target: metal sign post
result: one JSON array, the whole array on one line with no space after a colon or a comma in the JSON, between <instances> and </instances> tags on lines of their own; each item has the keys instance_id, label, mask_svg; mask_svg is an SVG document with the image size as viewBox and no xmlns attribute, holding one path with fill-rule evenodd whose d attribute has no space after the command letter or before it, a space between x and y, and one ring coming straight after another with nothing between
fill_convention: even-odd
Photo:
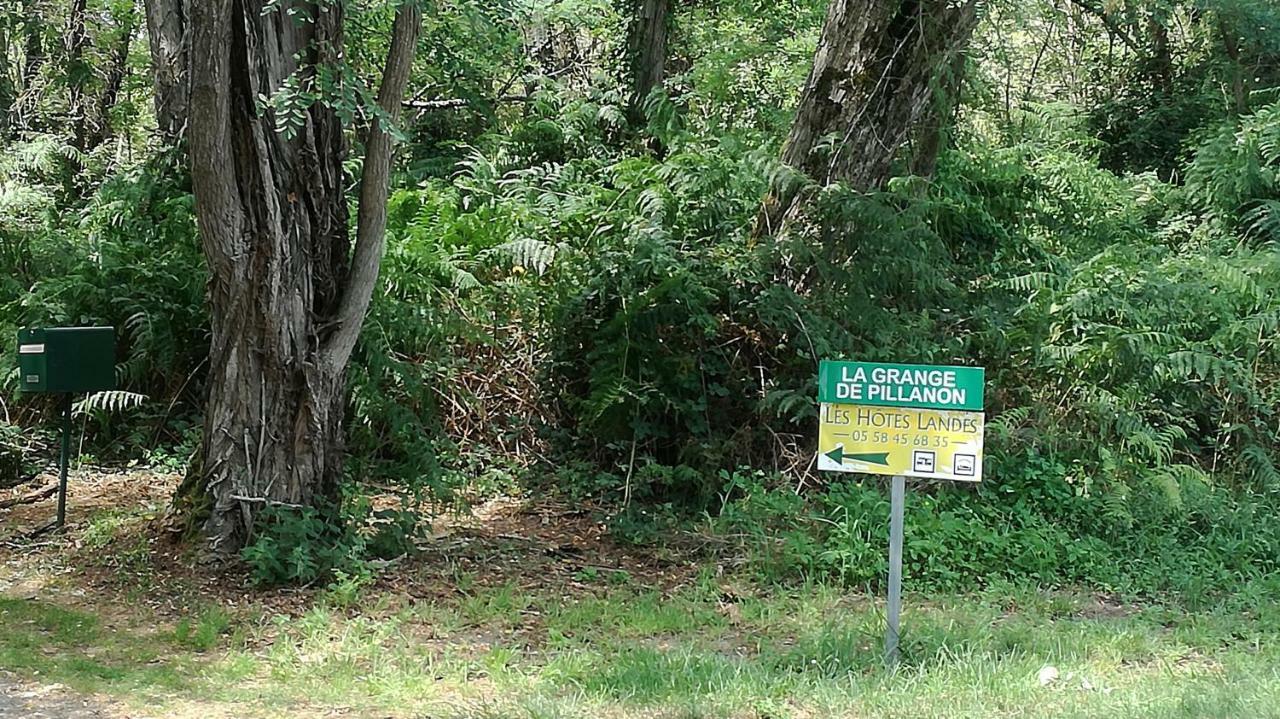
<instances>
[{"instance_id":1,"label":"metal sign post","mask_svg":"<svg viewBox=\"0 0 1280 719\"><path fill-rule=\"evenodd\" d=\"M899 652L902 568L905 491L905 476L897 475L892 478L891 493L888 602L887 611L887 627L885 641L885 664L891 668L899 662Z\"/></svg>"}]
</instances>

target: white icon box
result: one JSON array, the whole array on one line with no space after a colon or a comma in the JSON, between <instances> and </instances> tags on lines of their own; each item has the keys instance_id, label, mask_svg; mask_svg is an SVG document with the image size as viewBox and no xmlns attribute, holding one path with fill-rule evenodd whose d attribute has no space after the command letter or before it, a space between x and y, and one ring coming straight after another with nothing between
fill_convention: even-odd
<instances>
[{"instance_id":1,"label":"white icon box","mask_svg":"<svg viewBox=\"0 0 1280 719\"><path fill-rule=\"evenodd\" d=\"M916 450L913 454L913 471L924 473L934 473L936 465L936 454L932 451Z\"/></svg>"}]
</instances>

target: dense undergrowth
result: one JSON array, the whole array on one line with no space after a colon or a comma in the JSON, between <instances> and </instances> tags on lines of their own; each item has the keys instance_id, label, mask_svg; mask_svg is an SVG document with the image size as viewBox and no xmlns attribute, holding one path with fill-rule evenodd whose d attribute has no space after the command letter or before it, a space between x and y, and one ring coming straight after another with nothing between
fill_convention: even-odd
<instances>
[{"instance_id":1,"label":"dense undergrowth","mask_svg":"<svg viewBox=\"0 0 1280 719\"><path fill-rule=\"evenodd\" d=\"M777 238L756 236L752 223L770 181L802 182L774 162L787 123L787 91L801 80L785 61L813 31L779 22L716 37L717 13L698 10L703 35L672 97L656 94L646 106L648 127L629 127L617 91L548 81L532 85L522 107L453 146L431 135L453 131L424 122L393 198L383 280L351 371L349 505L330 515L270 513L247 556L263 580L309 580L364 556L402 553L421 529L414 514L499 492L546 492L598 500L621 537L655 542L667 524L701 526L738 541L751 569L774 581L821 577L865 587L883 576L885 502L877 482L833 482L812 472L817 361L834 357L986 366L989 470L980 488L925 485L911 495L907 570L920 586L959 590L1003 580L1202 597L1280 576L1280 103L1262 104L1242 118L1211 114L1159 142L1159 156L1125 164L1140 141L1097 131L1098 117L1064 104L1028 103L1016 110L969 107L933 178L903 177L869 196L837 186L814 188L810 208ZM196 440L206 347L202 268L183 171L165 155L113 169L83 202L66 198L57 138L39 136L14 143L0 170L0 334L24 325L108 323L120 327L122 392L80 406L87 451L102 458L182 465ZM34 424L44 407L39 400L15 401L7 374L0 454L29 466L41 436L9 429ZM725 71L760 61L760 45L733 43L742 34L782 47L746 90ZM399 510L374 512L365 498L388 491L400 497Z\"/></svg>"}]
</instances>

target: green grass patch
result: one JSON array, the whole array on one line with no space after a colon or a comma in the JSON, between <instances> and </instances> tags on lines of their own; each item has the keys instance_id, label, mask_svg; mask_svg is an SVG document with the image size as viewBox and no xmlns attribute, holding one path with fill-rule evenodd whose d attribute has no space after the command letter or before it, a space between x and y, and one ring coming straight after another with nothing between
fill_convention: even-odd
<instances>
[{"instance_id":1,"label":"green grass patch","mask_svg":"<svg viewBox=\"0 0 1280 719\"><path fill-rule=\"evenodd\" d=\"M1011 589L974 596L909 597L904 618L903 663L891 672L882 666L882 618L878 602L825 587L715 592L704 582L669 594L603 581L586 592L528 592L514 585L477 589L457 600L358 614L317 606L301 616L265 619L208 608L195 612L169 632L104 626L100 619L43 602L0 599L0 665L32 680L58 683L153 707L216 705L239 715L303 716L338 709L389 716L538 717L1006 717L1033 716L1178 718L1239 716L1280 717L1280 623L1275 612L1204 611L1192 613L1161 605L1119 606L1081 595L1040 593ZM1043 686L1037 676L1046 665L1056 668L1058 679Z\"/></svg>"}]
</instances>

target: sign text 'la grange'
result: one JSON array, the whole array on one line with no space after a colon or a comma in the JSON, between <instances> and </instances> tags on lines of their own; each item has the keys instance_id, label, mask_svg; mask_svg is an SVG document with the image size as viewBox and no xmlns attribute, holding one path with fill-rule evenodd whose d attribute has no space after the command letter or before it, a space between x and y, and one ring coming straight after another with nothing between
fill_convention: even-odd
<instances>
[{"instance_id":1,"label":"sign text 'la grange'","mask_svg":"<svg viewBox=\"0 0 1280 719\"><path fill-rule=\"evenodd\" d=\"M886 406L928 408L946 410L979 411L983 409L983 392L984 372L983 368L922 366L917 365L824 361L820 365L819 402Z\"/></svg>"}]
</instances>

